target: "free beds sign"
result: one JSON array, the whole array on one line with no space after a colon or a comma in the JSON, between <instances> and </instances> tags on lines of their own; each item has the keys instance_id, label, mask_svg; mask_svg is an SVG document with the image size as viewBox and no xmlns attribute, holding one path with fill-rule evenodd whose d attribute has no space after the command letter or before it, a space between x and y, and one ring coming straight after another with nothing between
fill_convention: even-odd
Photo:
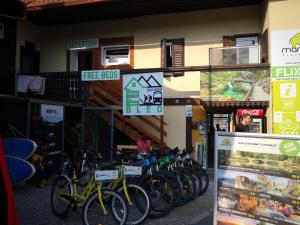
<instances>
[{"instance_id":1,"label":"free beds sign","mask_svg":"<svg viewBox=\"0 0 300 225\"><path fill-rule=\"evenodd\" d=\"M253 224L279 225L300 224L300 136L286 136L263 134L244 134L217 132L215 140L215 180L215 198L214 225L235 224Z\"/></svg>"},{"instance_id":2,"label":"free beds sign","mask_svg":"<svg viewBox=\"0 0 300 225\"><path fill-rule=\"evenodd\" d=\"M86 71L82 71L81 74L81 80L84 81L93 81L110 80L119 80L120 78L120 70L90 70Z\"/></svg>"}]
</instances>

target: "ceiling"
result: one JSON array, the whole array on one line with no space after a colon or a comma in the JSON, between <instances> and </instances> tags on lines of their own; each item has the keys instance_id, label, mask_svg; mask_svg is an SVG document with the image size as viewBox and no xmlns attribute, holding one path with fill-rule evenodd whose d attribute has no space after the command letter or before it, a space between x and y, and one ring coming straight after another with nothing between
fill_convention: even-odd
<instances>
[{"instance_id":1,"label":"ceiling","mask_svg":"<svg viewBox=\"0 0 300 225\"><path fill-rule=\"evenodd\" d=\"M210 9L249 5L260 4L263 0L23 0L26 6L28 19L37 24L42 26L62 24L67 24L100 20L105 20L125 18L156 14L163 14L167 13L188 11Z\"/></svg>"}]
</instances>

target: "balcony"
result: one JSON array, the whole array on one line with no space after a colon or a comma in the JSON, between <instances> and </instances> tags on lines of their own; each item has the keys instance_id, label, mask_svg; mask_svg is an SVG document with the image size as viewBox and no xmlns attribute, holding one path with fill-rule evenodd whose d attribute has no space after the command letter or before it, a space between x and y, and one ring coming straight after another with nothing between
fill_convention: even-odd
<instances>
[{"instance_id":1,"label":"balcony","mask_svg":"<svg viewBox=\"0 0 300 225\"><path fill-rule=\"evenodd\" d=\"M32 74L29 75L34 76L45 77L45 91L43 95L36 95L32 93L26 93L27 97L43 99L49 100L69 102L72 103L81 103L83 100L82 93L82 89L81 91L82 86L80 78L80 72L59 72L55 73L48 73Z\"/></svg>"},{"instance_id":2,"label":"balcony","mask_svg":"<svg viewBox=\"0 0 300 225\"><path fill-rule=\"evenodd\" d=\"M210 66L219 66L238 65L257 64L261 63L260 56L260 49L261 49L259 45L254 45L256 46L240 46L230 47L210 48L209 51L209 60Z\"/></svg>"}]
</instances>

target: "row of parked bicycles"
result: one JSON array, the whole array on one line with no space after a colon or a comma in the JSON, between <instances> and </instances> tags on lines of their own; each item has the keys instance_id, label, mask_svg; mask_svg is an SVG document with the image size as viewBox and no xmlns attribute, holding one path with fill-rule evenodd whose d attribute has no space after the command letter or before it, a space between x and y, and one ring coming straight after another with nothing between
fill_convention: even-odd
<instances>
[{"instance_id":1,"label":"row of parked bicycles","mask_svg":"<svg viewBox=\"0 0 300 225\"><path fill-rule=\"evenodd\" d=\"M183 205L199 196L203 195L207 191L209 184L209 178L205 169L197 162L190 157L188 152L176 148L163 154L158 151L154 151L147 155L141 160L133 161L126 152L120 152L115 155L115 161L113 166L101 166L101 157L99 154L97 161L92 163L88 161L85 153L81 162L80 169L68 162L64 163L64 168L61 175L56 178L53 184L51 192L51 204L54 214L62 218L67 218L68 212L80 208L82 211L81 218L84 225L103 225L126 224L131 225L142 224L146 218L158 218L163 217L169 213L174 207L178 207ZM71 174L67 167L71 167Z\"/></svg>"}]
</instances>

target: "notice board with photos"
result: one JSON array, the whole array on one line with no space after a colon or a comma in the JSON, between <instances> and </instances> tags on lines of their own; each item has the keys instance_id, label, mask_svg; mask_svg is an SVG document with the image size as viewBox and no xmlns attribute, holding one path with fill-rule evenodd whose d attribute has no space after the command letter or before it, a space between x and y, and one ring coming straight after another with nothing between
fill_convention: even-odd
<instances>
[{"instance_id":1,"label":"notice board with photos","mask_svg":"<svg viewBox=\"0 0 300 225\"><path fill-rule=\"evenodd\" d=\"M225 132L216 132L215 137L215 198L214 225L231 225L235 224L242 225L283 225L300 224L300 136L295 136L263 134L233 133Z\"/></svg>"}]
</instances>

